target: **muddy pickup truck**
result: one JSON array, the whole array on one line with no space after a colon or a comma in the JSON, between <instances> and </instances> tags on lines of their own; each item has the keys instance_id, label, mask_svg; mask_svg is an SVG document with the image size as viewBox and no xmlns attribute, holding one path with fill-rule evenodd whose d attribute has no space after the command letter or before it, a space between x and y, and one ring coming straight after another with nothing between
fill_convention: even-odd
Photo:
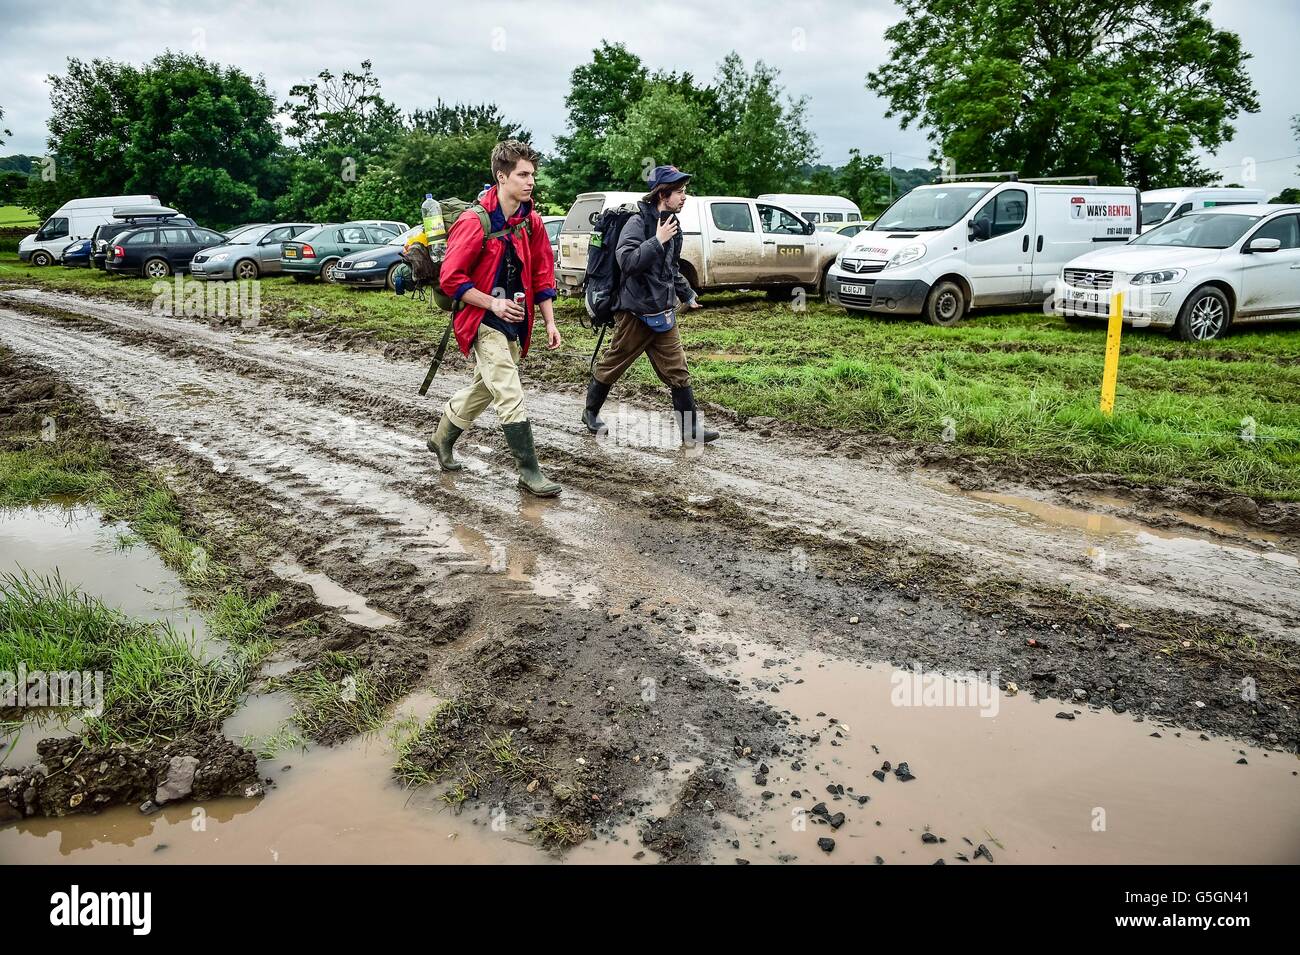
<instances>
[{"instance_id":1,"label":"muddy pickup truck","mask_svg":"<svg viewBox=\"0 0 1300 955\"><path fill-rule=\"evenodd\" d=\"M689 197L679 217L684 238L681 271L694 289L703 292L727 289L762 289L784 297L798 286L814 294L822 294L828 269L849 241L847 237L823 231L784 208L747 197ZM565 218L559 234L560 252L556 267L557 289L563 294L580 295L585 272L587 245L594 219L606 209L639 200L640 194L629 192L593 192L579 195Z\"/></svg>"}]
</instances>

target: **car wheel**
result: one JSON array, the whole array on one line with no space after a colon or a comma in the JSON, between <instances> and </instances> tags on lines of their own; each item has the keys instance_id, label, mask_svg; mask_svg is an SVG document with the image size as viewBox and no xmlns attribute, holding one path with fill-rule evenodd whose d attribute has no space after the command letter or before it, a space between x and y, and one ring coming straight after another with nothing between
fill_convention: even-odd
<instances>
[{"instance_id":1,"label":"car wheel","mask_svg":"<svg viewBox=\"0 0 1300 955\"><path fill-rule=\"evenodd\" d=\"M964 291L957 283L949 280L938 283L931 291L925 303L924 314L931 324L942 327L950 327L956 324L966 313L966 304Z\"/></svg>"},{"instance_id":2,"label":"car wheel","mask_svg":"<svg viewBox=\"0 0 1300 955\"><path fill-rule=\"evenodd\" d=\"M396 287L395 281L397 273L404 263L398 261L391 266L387 272L385 283L386 287L390 290L395 291Z\"/></svg>"},{"instance_id":3,"label":"car wheel","mask_svg":"<svg viewBox=\"0 0 1300 955\"><path fill-rule=\"evenodd\" d=\"M162 258L151 258L145 262L142 272L145 277L156 279L164 278L171 274L171 268L168 262Z\"/></svg>"},{"instance_id":4,"label":"car wheel","mask_svg":"<svg viewBox=\"0 0 1300 955\"><path fill-rule=\"evenodd\" d=\"M32 254L30 262L33 266L40 267L44 267L50 265L53 261L52 257L46 251L37 251Z\"/></svg>"},{"instance_id":5,"label":"car wheel","mask_svg":"<svg viewBox=\"0 0 1300 955\"><path fill-rule=\"evenodd\" d=\"M1176 337L1184 341L1209 341L1220 337L1226 332L1231 320L1231 306L1225 294L1218 287L1206 285L1196 289L1184 303L1174 327Z\"/></svg>"},{"instance_id":6,"label":"car wheel","mask_svg":"<svg viewBox=\"0 0 1300 955\"><path fill-rule=\"evenodd\" d=\"M337 284L334 279L330 277L330 270L340 261L336 258L325 260L320 267L319 276L323 282L331 284Z\"/></svg>"},{"instance_id":7,"label":"car wheel","mask_svg":"<svg viewBox=\"0 0 1300 955\"><path fill-rule=\"evenodd\" d=\"M249 280L258 279L260 270L257 263L252 260L245 259L237 262L232 271L233 277L237 280Z\"/></svg>"}]
</instances>

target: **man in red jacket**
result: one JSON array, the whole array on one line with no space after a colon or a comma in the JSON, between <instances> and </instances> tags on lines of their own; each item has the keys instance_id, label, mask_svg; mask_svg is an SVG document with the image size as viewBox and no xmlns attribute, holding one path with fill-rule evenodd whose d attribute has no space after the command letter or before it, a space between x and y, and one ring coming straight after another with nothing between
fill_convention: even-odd
<instances>
[{"instance_id":1,"label":"man in red jacket","mask_svg":"<svg viewBox=\"0 0 1300 955\"><path fill-rule=\"evenodd\" d=\"M508 231L500 237L486 238L479 215L471 209L461 214L451 228L439 280L443 291L458 302L453 326L462 354L475 356L475 375L470 385L450 397L428 447L436 454L444 471L464 468L452 455L455 441L491 403L501 422L506 441L519 466L519 485L537 496L555 496L562 487L544 476L538 465L531 427L524 405L517 363L528 353L535 304L543 315L549 350L562 344L552 311L555 296L553 252L541 218L533 209L532 200L538 154L525 143L509 140L496 144L490 161L496 183L478 201L489 214L492 233Z\"/></svg>"}]
</instances>

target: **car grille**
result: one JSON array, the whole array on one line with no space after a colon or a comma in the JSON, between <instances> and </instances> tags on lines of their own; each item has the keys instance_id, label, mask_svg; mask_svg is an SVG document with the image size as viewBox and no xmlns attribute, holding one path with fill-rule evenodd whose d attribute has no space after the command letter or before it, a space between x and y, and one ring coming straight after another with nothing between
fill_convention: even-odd
<instances>
[{"instance_id":1,"label":"car grille","mask_svg":"<svg viewBox=\"0 0 1300 955\"><path fill-rule=\"evenodd\" d=\"M838 297L841 304L860 307L871 307L873 303L873 296L875 280L869 280L862 282L851 283L865 286L866 295L845 294L842 283L838 289Z\"/></svg>"},{"instance_id":2,"label":"car grille","mask_svg":"<svg viewBox=\"0 0 1300 955\"><path fill-rule=\"evenodd\" d=\"M846 258L841 260L841 266L843 271L856 274L875 273L883 270L885 266L885 262L860 259L850 258Z\"/></svg>"},{"instance_id":3,"label":"car grille","mask_svg":"<svg viewBox=\"0 0 1300 955\"><path fill-rule=\"evenodd\" d=\"M353 264L353 260L349 259L344 259L338 264L337 268L342 269L348 269L352 268Z\"/></svg>"},{"instance_id":4,"label":"car grille","mask_svg":"<svg viewBox=\"0 0 1300 955\"><path fill-rule=\"evenodd\" d=\"M1115 274L1111 271L1102 271L1082 269L1068 269L1064 269L1064 279L1068 285L1084 288L1107 289L1112 287Z\"/></svg>"}]
</instances>

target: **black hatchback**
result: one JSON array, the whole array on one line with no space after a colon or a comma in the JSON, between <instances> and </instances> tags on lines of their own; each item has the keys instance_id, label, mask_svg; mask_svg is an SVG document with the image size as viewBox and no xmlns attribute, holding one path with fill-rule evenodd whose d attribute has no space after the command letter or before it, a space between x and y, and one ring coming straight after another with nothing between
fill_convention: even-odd
<instances>
[{"instance_id":1,"label":"black hatchback","mask_svg":"<svg viewBox=\"0 0 1300 955\"><path fill-rule=\"evenodd\" d=\"M153 279L163 278L175 272L187 272L194 255L201 250L224 243L227 237L210 229L193 226L183 226L173 223L154 226L139 227L128 232L120 233L109 247L106 265L108 273L139 275Z\"/></svg>"},{"instance_id":2,"label":"black hatchback","mask_svg":"<svg viewBox=\"0 0 1300 955\"><path fill-rule=\"evenodd\" d=\"M121 210L115 211L114 220L96 227L91 238L91 266L106 271L108 258L114 238L127 231L151 225L161 226L168 223L179 226L192 227L196 225L194 220L164 207Z\"/></svg>"}]
</instances>

